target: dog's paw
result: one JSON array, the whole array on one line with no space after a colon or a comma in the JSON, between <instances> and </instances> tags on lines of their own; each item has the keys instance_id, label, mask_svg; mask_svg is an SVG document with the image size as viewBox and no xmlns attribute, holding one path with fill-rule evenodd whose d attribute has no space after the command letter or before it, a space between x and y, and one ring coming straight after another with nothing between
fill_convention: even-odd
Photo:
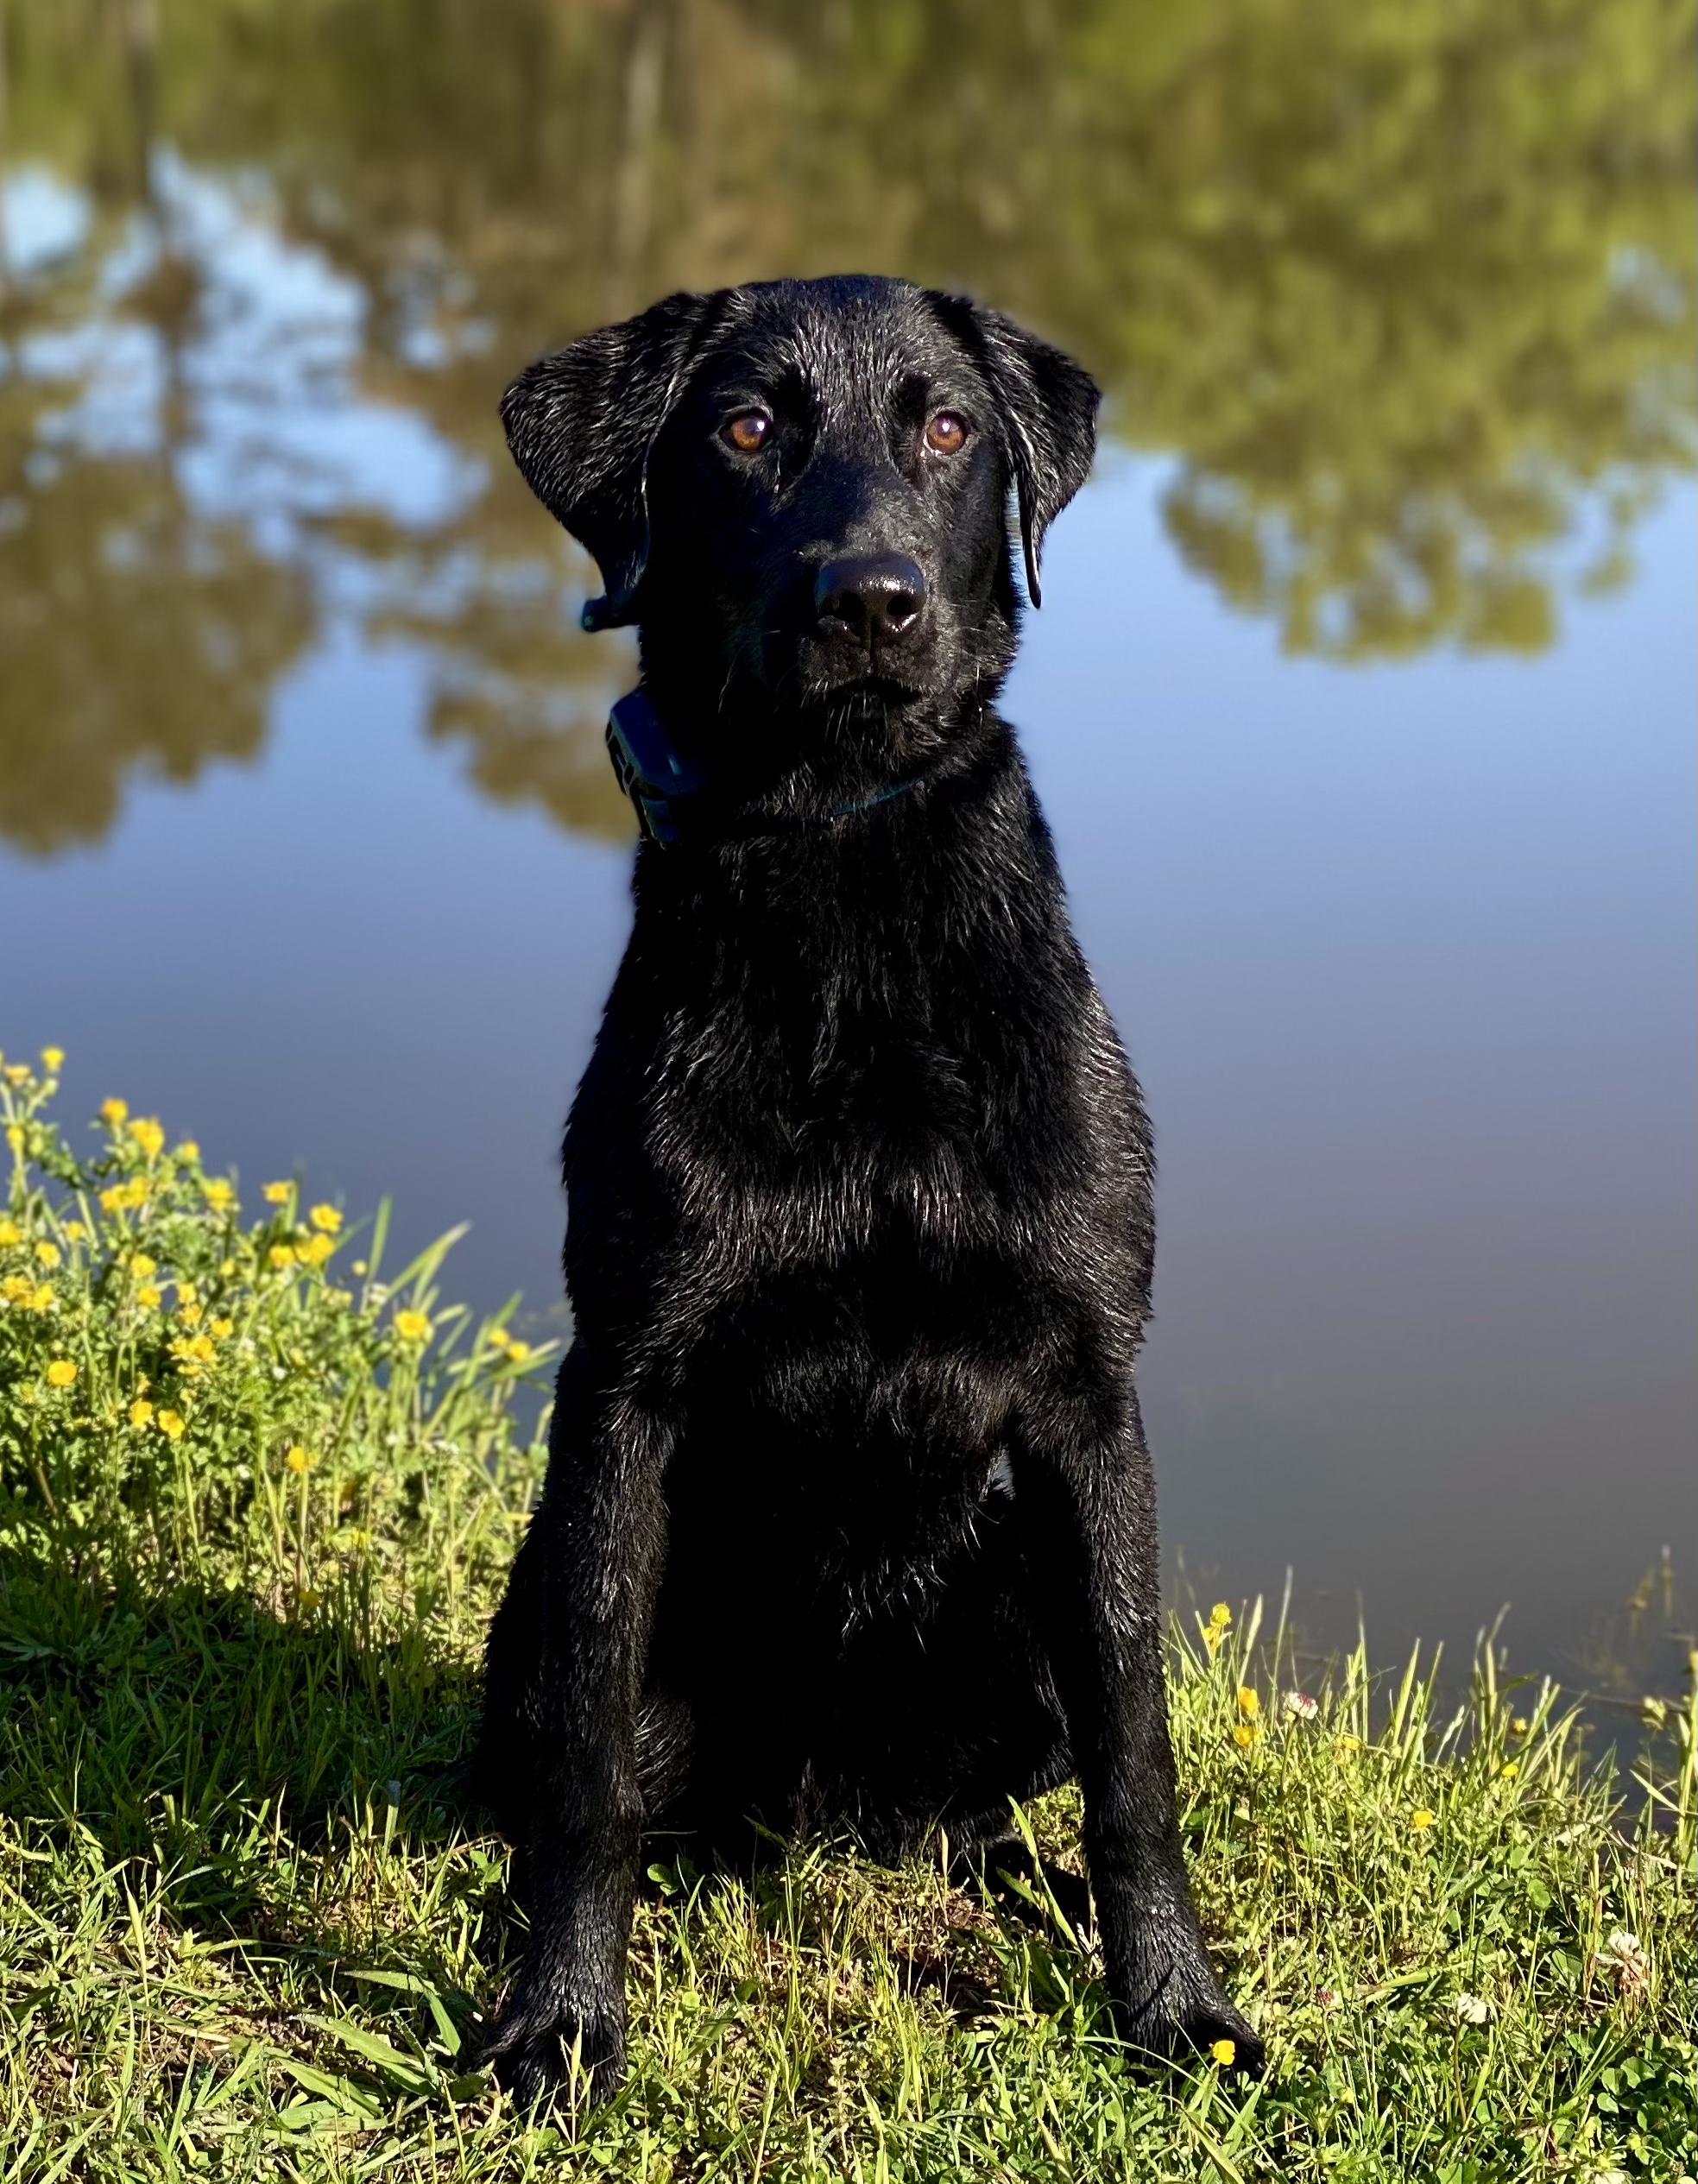
<instances>
[{"instance_id":1,"label":"dog's paw","mask_svg":"<svg viewBox=\"0 0 1698 2184\"><path fill-rule=\"evenodd\" d=\"M1095 1922L1089 1884L1083 1877L1058 1865L1040 1862L1018 1838L993 1843L959 1863L957 1870L983 1888L1000 1911L1017 1921L1046 1928L1057 1911L1077 1941L1088 1939Z\"/></svg>"},{"instance_id":2,"label":"dog's paw","mask_svg":"<svg viewBox=\"0 0 1698 2184\"><path fill-rule=\"evenodd\" d=\"M521 2110L543 2105L573 2126L587 2111L606 2100L617 2090L625 2068L625 2030L622 2019L594 2009L579 2011L542 1998L533 2000L515 1997L483 2043L479 2060Z\"/></svg>"},{"instance_id":3,"label":"dog's paw","mask_svg":"<svg viewBox=\"0 0 1698 2184\"><path fill-rule=\"evenodd\" d=\"M1248 2022L1216 1986L1213 1998L1195 2003L1175 2020L1162 2022L1162 2053L1167 2061L1185 2061L1204 2056L1212 2058L1225 2073L1259 2080L1266 2067L1266 2044Z\"/></svg>"},{"instance_id":4,"label":"dog's paw","mask_svg":"<svg viewBox=\"0 0 1698 2184\"><path fill-rule=\"evenodd\" d=\"M1109 1985L1117 2029L1129 2048L1164 2063L1185 2063L1209 2056L1224 2071L1249 2078L1260 2078L1266 2067L1266 2043L1227 1997L1199 1941L1196 1952L1183 1951L1153 1965L1146 1956L1127 1979L1110 1977Z\"/></svg>"}]
</instances>

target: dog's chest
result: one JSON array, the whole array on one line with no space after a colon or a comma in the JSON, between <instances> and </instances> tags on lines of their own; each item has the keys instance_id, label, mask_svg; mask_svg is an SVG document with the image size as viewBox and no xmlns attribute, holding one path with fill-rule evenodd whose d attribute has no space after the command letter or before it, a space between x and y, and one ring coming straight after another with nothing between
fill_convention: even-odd
<instances>
[{"instance_id":1,"label":"dog's chest","mask_svg":"<svg viewBox=\"0 0 1698 2184\"><path fill-rule=\"evenodd\" d=\"M650 1117L660 1159L683 1191L692 1231L771 1258L830 1256L874 1239L950 1250L969 1237L988 1238L1029 1194L1066 1104L1053 1070L1002 1011L959 978L950 994L903 965L882 964L881 976L838 981L835 990L799 990L770 982L735 986L675 1027L655 1074Z\"/></svg>"}]
</instances>

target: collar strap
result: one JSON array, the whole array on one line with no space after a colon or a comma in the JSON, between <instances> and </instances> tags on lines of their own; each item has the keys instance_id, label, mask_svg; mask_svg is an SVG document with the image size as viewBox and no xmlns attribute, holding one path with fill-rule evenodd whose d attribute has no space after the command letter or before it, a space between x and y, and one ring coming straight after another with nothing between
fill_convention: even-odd
<instances>
[{"instance_id":1,"label":"collar strap","mask_svg":"<svg viewBox=\"0 0 1698 2184\"><path fill-rule=\"evenodd\" d=\"M634 806L642 837L662 847L676 847L683 839L698 838L706 807L703 800L708 782L702 767L677 750L647 691L640 687L615 703L607 725L606 742L616 780ZM921 774L862 799L833 807L822 817L826 823L852 816L898 798L920 785L926 777ZM742 831L792 831L806 825L809 821L774 819L750 830L726 829L727 835Z\"/></svg>"},{"instance_id":2,"label":"collar strap","mask_svg":"<svg viewBox=\"0 0 1698 2184\"><path fill-rule=\"evenodd\" d=\"M693 802L706 787L703 769L676 750L647 692L641 686L614 704L606 729L607 746L618 784L633 803L643 838L672 847L680 840L679 822L685 809L700 810Z\"/></svg>"}]
</instances>

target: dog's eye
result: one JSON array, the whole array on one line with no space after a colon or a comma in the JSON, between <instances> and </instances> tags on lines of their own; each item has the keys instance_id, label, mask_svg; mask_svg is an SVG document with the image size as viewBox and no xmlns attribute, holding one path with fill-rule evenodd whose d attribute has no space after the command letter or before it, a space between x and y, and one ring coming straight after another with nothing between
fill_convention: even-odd
<instances>
[{"instance_id":1,"label":"dog's eye","mask_svg":"<svg viewBox=\"0 0 1698 2184\"><path fill-rule=\"evenodd\" d=\"M925 426L925 438L927 446L938 454L951 455L958 451L967 441L969 429L965 420L953 411L943 410L933 415Z\"/></svg>"},{"instance_id":2,"label":"dog's eye","mask_svg":"<svg viewBox=\"0 0 1698 2184\"><path fill-rule=\"evenodd\" d=\"M773 428L773 418L760 410L750 410L734 415L721 428L720 436L726 445L740 453L750 454L759 451L769 439Z\"/></svg>"}]
</instances>

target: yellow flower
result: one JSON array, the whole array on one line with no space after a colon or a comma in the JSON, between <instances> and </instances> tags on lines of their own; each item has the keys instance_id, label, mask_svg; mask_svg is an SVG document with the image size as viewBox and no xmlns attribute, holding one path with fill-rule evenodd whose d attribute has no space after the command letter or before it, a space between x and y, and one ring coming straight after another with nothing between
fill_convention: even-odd
<instances>
[{"instance_id":1,"label":"yellow flower","mask_svg":"<svg viewBox=\"0 0 1698 2184\"><path fill-rule=\"evenodd\" d=\"M39 1313L47 1313L54 1310L56 1302L54 1291L49 1284L40 1284L33 1291L28 1300L28 1309Z\"/></svg>"},{"instance_id":2,"label":"yellow flower","mask_svg":"<svg viewBox=\"0 0 1698 2184\"><path fill-rule=\"evenodd\" d=\"M300 1590L298 1596L300 1605L305 1607L311 1608L319 1604L322 1596L319 1589L309 1588L304 1588Z\"/></svg>"},{"instance_id":3,"label":"yellow flower","mask_svg":"<svg viewBox=\"0 0 1698 2184\"><path fill-rule=\"evenodd\" d=\"M173 1157L180 1161L191 1163L199 1161L200 1155L200 1148L197 1140L185 1139L173 1149Z\"/></svg>"},{"instance_id":4,"label":"yellow flower","mask_svg":"<svg viewBox=\"0 0 1698 2184\"><path fill-rule=\"evenodd\" d=\"M41 1050L41 1058L47 1071L51 1074L57 1074L61 1068L65 1058L64 1050L56 1046L49 1045Z\"/></svg>"},{"instance_id":5,"label":"yellow flower","mask_svg":"<svg viewBox=\"0 0 1698 2184\"><path fill-rule=\"evenodd\" d=\"M129 1405L128 1414L129 1421L132 1427L142 1428L154 1417L154 1406L143 1398L138 1397Z\"/></svg>"},{"instance_id":6,"label":"yellow flower","mask_svg":"<svg viewBox=\"0 0 1698 2184\"><path fill-rule=\"evenodd\" d=\"M315 1266L322 1266L332 1253L335 1247L331 1238L324 1234L315 1234L306 1239L299 1247L299 1255L302 1260Z\"/></svg>"},{"instance_id":7,"label":"yellow flower","mask_svg":"<svg viewBox=\"0 0 1698 2184\"><path fill-rule=\"evenodd\" d=\"M234 1200L233 1189L228 1180L221 1177L206 1179L202 1185L203 1193L210 1207L215 1211L221 1211L230 1207Z\"/></svg>"},{"instance_id":8,"label":"yellow flower","mask_svg":"<svg viewBox=\"0 0 1698 2184\"><path fill-rule=\"evenodd\" d=\"M50 1269L57 1266L60 1262L60 1254L56 1244L43 1239L35 1246L35 1256L39 1263Z\"/></svg>"},{"instance_id":9,"label":"yellow flower","mask_svg":"<svg viewBox=\"0 0 1698 2184\"><path fill-rule=\"evenodd\" d=\"M9 1248L16 1246L23 1240L23 1232L9 1218L0 1217L0 1248Z\"/></svg>"},{"instance_id":10,"label":"yellow flower","mask_svg":"<svg viewBox=\"0 0 1698 2184\"><path fill-rule=\"evenodd\" d=\"M423 1342L432 1332L432 1322L424 1312L414 1310L407 1310L396 1313L394 1324L396 1332L404 1341Z\"/></svg>"},{"instance_id":11,"label":"yellow flower","mask_svg":"<svg viewBox=\"0 0 1698 2184\"><path fill-rule=\"evenodd\" d=\"M124 1183L108 1187L100 1193L99 1201L104 1209L110 1212L138 1209L146 1203L148 1194L148 1185L145 1178L136 1177Z\"/></svg>"},{"instance_id":12,"label":"yellow flower","mask_svg":"<svg viewBox=\"0 0 1698 2184\"><path fill-rule=\"evenodd\" d=\"M1527 1717L1517 1716L1512 1719L1510 1726L1511 1733L1518 1737L1525 1736L1529 1731L1530 1724Z\"/></svg>"},{"instance_id":13,"label":"yellow flower","mask_svg":"<svg viewBox=\"0 0 1698 2184\"><path fill-rule=\"evenodd\" d=\"M1341 1734L1335 1739L1335 1752L1340 1759L1348 1758L1360 1749L1360 1740L1353 1735Z\"/></svg>"},{"instance_id":14,"label":"yellow flower","mask_svg":"<svg viewBox=\"0 0 1698 2184\"><path fill-rule=\"evenodd\" d=\"M73 1242L80 1241L86 1233L84 1224L73 1219L65 1222L65 1233L67 1238Z\"/></svg>"},{"instance_id":15,"label":"yellow flower","mask_svg":"<svg viewBox=\"0 0 1698 2184\"><path fill-rule=\"evenodd\" d=\"M127 1263L130 1273L136 1280L144 1280L153 1275L157 1270L156 1261L150 1256L142 1252L131 1254Z\"/></svg>"},{"instance_id":16,"label":"yellow flower","mask_svg":"<svg viewBox=\"0 0 1698 2184\"><path fill-rule=\"evenodd\" d=\"M287 1181L273 1181L262 1185L262 1196L268 1203L281 1205L287 1203L292 1193L292 1186Z\"/></svg>"},{"instance_id":17,"label":"yellow flower","mask_svg":"<svg viewBox=\"0 0 1698 2184\"><path fill-rule=\"evenodd\" d=\"M1415 1832L1419 1833L1430 1828L1434 1825L1436 1816L1432 1809L1423 1807L1415 1809L1411 1815L1411 1827Z\"/></svg>"},{"instance_id":18,"label":"yellow flower","mask_svg":"<svg viewBox=\"0 0 1698 2184\"><path fill-rule=\"evenodd\" d=\"M215 1348L210 1337L203 1334L189 1337L180 1337L174 1340L169 1346L170 1353L182 1363L194 1369L216 1357Z\"/></svg>"},{"instance_id":19,"label":"yellow flower","mask_svg":"<svg viewBox=\"0 0 1698 2184\"><path fill-rule=\"evenodd\" d=\"M138 1118L128 1123L128 1133L149 1161L157 1158L164 1145L164 1131L155 1118Z\"/></svg>"},{"instance_id":20,"label":"yellow flower","mask_svg":"<svg viewBox=\"0 0 1698 2184\"><path fill-rule=\"evenodd\" d=\"M25 1143L25 1133L22 1126L16 1123L7 1125L4 1134L8 1146L14 1154L22 1156Z\"/></svg>"},{"instance_id":21,"label":"yellow flower","mask_svg":"<svg viewBox=\"0 0 1698 2184\"><path fill-rule=\"evenodd\" d=\"M343 1215L335 1206L325 1203L313 1205L309 1216L313 1226L325 1233L333 1235L338 1233L343 1222Z\"/></svg>"},{"instance_id":22,"label":"yellow flower","mask_svg":"<svg viewBox=\"0 0 1698 2184\"><path fill-rule=\"evenodd\" d=\"M20 1085L28 1081L31 1073L27 1064L16 1064L5 1067L3 1073L6 1079L14 1085Z\"/></svg>"},{"instance_id":23,"label":"yellow flower","mask_svg":"<svg viewBox=\"0 0 1698 2184\"><path fill-rule=\"evenodd\" d=\"M507 1347L507 1355L512 1365L520 1366L527 1361L531 1354L529 1347L522 1341L510 1339Z\"/></svg>"},{"instance_id":24,"label":"yellow flower","mask_svg":"<svg viewBox=\"0 0 1698 2184\"><path fill-rule=\"evenodd\" d=\"M101 1119L114 1131L123 1123L129 1114L127 1102L122 1099L114 1097L103 1101L98 1111Z\"/></svg>"},{"instance_id":25,"label":"yellow flower","mask_svg":"<svg viewBox=\"0 0 1698 2184\"><path fill-rule=\"evenodd\" d=\"M1219 2066L1224 2068L1231 2066L1235 2061L1236 2048L1234 2039L1223 2037L1211 2043L1209 2052L1211 2059Z\"/></svg>"},{"instance_id":26,"label":"yellow flower","mask_svg":"<svg viewBox=\"0 0 1698 2184\"><path fill-rule=\"evenodd\" d=\"M1253 1688L1245 1686L1239 1688L1237 1694L1237 1704L1240 1710L1248 1720L1253 1720L1258 1716L1259 1709L1259 1695Z\"/></svg>"},{"instance_id":27,"label":"yellow flower","mask_svg":"<svg viewBox=\"0 0 1698 2184\"><path fill-rule=\"evenodd\" d=\"M1512 1782L1518 1775L1519 1766L1518 1762L1511 1761L1505 1764L1500 1771L1500 1778L1507 1782Z\"/></svg>"},{"instance_id":28,"label":"yellow flower","mask_svg":"<svg viewBox=\"0 0 1698 2184\"><path fill-rule=\"evenodd\" d=\"M34 1288L33 1278L23 1274L13 1274L0 1281L0 1296L10 1302L21 1302L29 1297Z\"/></svg>"},{"instance_id":29,"label":"yellow flower","mask_svg":"<svg viewBox=\"0 0 1698 2184\"><path fill-rule=\"evenodd\" d=\"M287 1469L297 1474L304 1474L315 1467L319 1460L318 1455L299 1445L292 1445L285 1453L283 1461Z\"/></svg>"},{"instance_id":30,"label":"yellow flower","mask_svg":"<svg viewBox=\"0 0 1698 2184\"><path fill-rule=\"evenodd\" d=\"M233 1321L225 1317L216 1317L210 1323L210 1330L212 1335L220 1340L227 1339L233 1333Z\"/></svg>"},{"instance_id":31,"label":"yellow flower","mask_svg":"<svg viewBox=\"0 0 1698 2184\"><path fill-rule=\"evenodd\" d=\"M1232 1611L1226 1602L1217 1602L1211 1608L1209 1619L1210 1626L1221 1631L1228 1626L1232 1620Z\"/></svg>"},{"instance_id":32,"label":"yellow flower","mask_svg":"<svg viewBox=\"0 0 1698 2184\"><path fill-rule=\"evenodd\" d=\"M158 1287L150 1284L144 1284L136 1291L136 1301L138 1306L145 1310L152 1310L157 1308L162 1301L162 1292Z\"/></svg>"},{"instance_id":33,"label":"yellow flower","mask_svg":"<svg viewBox=\"0 0 1698 2184\"><path fill-rule=\"evenodd\" d=\"M1241 1749L1248 1749L1255 1744L1260 1733L1255 1726L1247 1723L1235 1724L1232 1733L1234 1742Z\"/></svg>"},{"instance_id":34,"label":"yellow flower","mask_svg":"<svg viewBox=\"0 0 1698 2184\"><path fill-rule=\"evenodd\" d=\"M296 1254L293 1247L286 1245L279 1244L270 1247L268 1253L268 1262L275 1269L286 1270L294 1264Z\"/></svg>"},{"instance_id":35,"label":"yellow flower","mask_svg":"<svg viewBox=\"0 0 1698 2184\"><path fill-rule=\"evenodd\" d=\"M192 1293L183 1295L180 1293L180 1298L178 1316L182 1323L191 1326L196 1325L204 1315L204 1308Z\"/></svg>"},{"instance_id":36,"label":"yellow flower","mask_svg":"<svg viewBox=\"0 0 1698 2184\"><path fill-rule=\"evenodd\" d=\"M66 1359L57 1359L49 1362L46 1369L46 1377L49 1385L56 1388L65 1388L73 1385L78 1376L79 1367L75 1361Z\"/></svg>"},{"instance_id":37,"label":"yellow flower","mask_svg":"<svg viewBox=\"0 0 1698 2184\"><path fill-rule=\"evenodd\" d=\"M156 1423L160 1430L174 1442L181 1437L185 1430L185 1420L176 1411L167 1408L160 1410L156 1416Z\"/></svg>"}]
</instances>

